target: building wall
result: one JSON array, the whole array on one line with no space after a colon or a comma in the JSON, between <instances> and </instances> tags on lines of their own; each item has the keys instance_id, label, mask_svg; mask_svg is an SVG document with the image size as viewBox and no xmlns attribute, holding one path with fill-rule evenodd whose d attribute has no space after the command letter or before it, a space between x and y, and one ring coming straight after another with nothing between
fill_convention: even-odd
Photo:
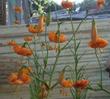
<instances>
[{"instance_id":1,"label":"building wall","mask_svg":"<svg viewBox=\"0 0 110 99\"><path fill-rule=\"evenodd\" d=\"M15 25L17 26L1 26L0 29L0 99L29 99L29 95L28 86L20 86L18 87L10 85L7 82L7 78L10 73L10 72L14 71L19 67L17 63L19 63L20 57L18 57L11 49L10 51L10 47L6 45L6 42L12 39L15 39L17 42L22 43L23 41L23 37L27 35L31 35L31 33L28 33L28 32L25 26L21 26ZM88 47L88 43L90 39L91 26L91 22L89 21L84 21L84 22L81 26L77 34L77 37L80 41L81 39L81 46L79 50L80 55L81 55L86 51L85 55L82 58L79 64L79 66L86 64L88 64L85 69L86 69L86 71L85 75L93 82L90 82L94 85L100 80L100 76L99 67L97 63L96 58L94 54L94 50ZM54 75L53 81L58 78L59 71L67 64L72 65L73 59L73 57L71 53L69 48L66 48L61 54L58 62L57 65L56 71ZM105 48L103 49L103 53L101 57L102 62L101 60L103 71L103 83L105 87L109 90L110 90L110 79L108 73L105 71L106 67L106 61L107 61L110 54L110 44ZM109 21L110 19L107 19L103 20L97 20L97 23L98 33L101 37L106 38L110 43L110 23ZM107 94L103 92L91 92L90 90L88 97L88 99L110 99L110 95ZM66 33L68 40L71 36L72 35L70 22L64 22L62 26L61 27L61 31ZM58 87L53 91L52 96L50 99L72 99L72 97L70 95L66 97L62 96L60 93L59 88L61 87ZM50 61L48 66L52 66L55 59L56 53L55 51L50 51L49 54L49 61ZM50 31L56 31L57 26L56 23L51 23L50 27L47 29ZM36 50L38 54L41 58L42 60L42 56L39 43L41 41L38 41ZM44 42L44 33L43 33L39 36L42 42L43 40ZM73 21L75 29L78 26L79 22L74 22ZM69 72L70 71L67 71L67 75ZM50 44L53 45L53 44L54 43ZM63 43L62 46L64 45Z\"/></svg>"}]
</instances>

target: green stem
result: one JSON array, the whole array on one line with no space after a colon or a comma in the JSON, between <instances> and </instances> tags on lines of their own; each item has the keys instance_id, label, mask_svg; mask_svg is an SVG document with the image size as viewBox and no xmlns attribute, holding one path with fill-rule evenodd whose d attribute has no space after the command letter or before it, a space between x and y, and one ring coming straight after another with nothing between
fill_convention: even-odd
<instances>
[{"instance_id":1,"label":"green stem","mask_svg":"<svg viewBox=\"0 0 110 99\"><path fill-rule=\"evenodd\" d=\"M97 91L95 92L99 91L103 91L108 94L110 94L110 91L107 90L102 87L103 88L95 88L90 87L86 88L92 91Z\"/></svg>"},{"instance_id":2,"label":"green stem","mask_svg":"<svg viewBox=\"0 0 110 99\"><path fill-rule=\"evenodd\" d=\"M79 47L78 45L80 44L77 45L76 39L76 33L78 30L81 24L80 22L78 29L77 27L76 31L74 31L74 28L72 19L71 10L69 14L70 14L71 23L73 35L72 40L73 38L74 48L74 55L75 69L75 80L77 83L78 77L78 61L79 63L78 58L77 50L78 50L77 46ZM80 96L78 95L78 91L79 90L75 89L75 97L76 99L80 99ZM83 22L82 20L81 22ZM69 43L68 42L68 44L69 44Z\"/></svg>"},{"instance_id":3,"label":"green stem","mask_svg":"<svg viewBox=\"0 0 110 99\"><path fill-rule=\"evenodd\" d=\"M52 80L53 76L57 63L59 56L61 52L62 51L58 50L58 52L56 56L56 58L52 69L51 72L49 80L49 88L51 88ZM56 12L57 23L58 27L57 32L58 36L60 36L60 27L61 23L58 22L58 19L57 14ZM60 48L60 43L58 39L58 49ZM47 99L50 93L50 90L48 90L48 94ZM57 7L55 5L55 9L57 12Z\"/></svg>"},{"instance_id":4,"label":"green stem","mask_svg":"<svg viewBox=\"0 0 110 99\"><path fill-rule=\"evenodd\" d=\"M48 62L48 58L49 54L47 41L46 35L47 31L47 24L45 27L45 38L46 50L46 56L44 58L44 70L46 69ZM43 70L43 79L45 74L45 73Z\"/></svg>"},{"instance_id":5,"label":"green stem","mask_svg":"<svg viewBox=\"0 0 110 99\"><path fill-rule=\"evenodd\" d=\"M49 85L48 83L50 89L52 86L51 87L53 75L55 70L56 65L60 54L60 51L58 49L58 54L57 54L55 62L52 69L49 81ZM50 93L50 90L48 90L48 94L47 99Z\"/></svg>"},{"instance_id":6,"label":"green stem","mask_svg":"<svg viewBox=\"0 0 110 99\"><path fill-rule=\"evenodd\" d=\"M102 88L102 92L103 90L104 92L109 94L110 96L110 91L106 90L107 89Z\"/></svg>"},{"instance_id":7,"label":"green stem","mask_svg":"<svg viewBox=\"0 0 110 99\"><path fill-rule=\"evenodd\" d=\"M102 69L101 64L99 58L97 54L97 49L95 49L95 54L99 65L100 71L100 84L101 88L103 86L102 79L103 81L102 76Z\"/></svg>"},{"instance_id":8,"label":"green stem","mask_svg":"<svg viewBox=\"0 0 110 99\"><path fill-rule=\"evenodd\" d=\"M37 68L40 67L40 69L41 69L46 73L48 74L48 72L45 72L47 71L43 69L42 66L38 61L38 56L36 56L33 52L32 50L32 54L34 58L34 62L35 66L36 66L37 72L38 74L38 69ZM30 45L27 43L28 47L31 49ZM37 67L37 66L38 66L39 67Z\"/></svg>"},{"instance_id":9,"label":"green stem","mask_svg":"<svg viewBox=\"0 0 110 99\"><path fill-rule=\"evenodd\" d=\"M73 35L74 47L74 55L75 67L75 74L76 78L75 76L77 82L78 78L77 80L78 76L77 78L78 74L77 71L78 61L77 48L76 36L76 32L75 34L74 29L72 18L71 11L70 12L70 16L71 22L72 30L74 33L73 33L74 37Z\"/></svg>"},{"instance_id":10,"label":"green stem","mask_svg":"<svg viewBox=\"0 0 110 99\"><path fill-rule=\"evenodd\" d=\"M56 66L60 53L59 49L58 51L55 62L52 69L49 81L49 87L51 87L51 84L54 72Z\"/></svg>"},{"instance_id":11,"label":"green stem","mask_svg":"<svg viewBox=\"0 0 110 99\"><path fill-rule=\"evenodd\" d=\"M62 50L64 50L67 46L73 39L75 33L76 34L77 33L80 27L83 22L87 17L89 15L87 15L83 18L85 19L82 19L75 31L73 31L74 29L71 31L74 32L74 33L70 39L61 49ZM74 23L72 22L71 22L72 24Z\"/></svg>"}]
</instances>

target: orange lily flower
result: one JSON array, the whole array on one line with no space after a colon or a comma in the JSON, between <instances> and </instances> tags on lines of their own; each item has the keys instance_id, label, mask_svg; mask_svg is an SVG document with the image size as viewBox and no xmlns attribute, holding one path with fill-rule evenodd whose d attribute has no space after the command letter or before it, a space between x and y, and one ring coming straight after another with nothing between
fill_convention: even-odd
<instances>
[{"instance_id":1,"label":"orange lily flower","mask_svg":"<svg viewBox=\"0 0 110 99\"><path fill-rule=\"evenodd\" d=\"M12 73L9 75L8 80L10 84L18 84L16 85L23 84L29 84L31 82L31 78L28 73L27 75L27 72L23 72L19 71L21 72Z\"/></svg>"},{"instance_id":2,"label":"orange lily flower","mask_svg":"<svg viewBox=\"0 0 110 99\"><path fill-rule=\"evenodd\" d=\"M73 8L74 3L70 0L62 0L62 3L61 4L64 9L69 9Z\"/></svg>"},{"instance_id":3,"label":"orange lily flower","mask_svg":"<svg viewBox=\"0 0 110 99\"><path fill-rule=\"evenodd\" d=\"M18 54L18 55L27 56L31 56L32 54L32 53L31 49L18 45L14 46L13 47L14 52Z\"/></svg>"},{"instance_id":4,"label":"orange lily flower","mask_svg":"<svg viewBox=\"0 0 110 99\"><path fill-rule=\"evenodd\" d=\"M44 24L45 17L44 16L40 16L39 18L39 22L38 25L34 25L30 24L28 27L28 31L32 33L40 33L44 31L44 27L45 23Z\"/></svg>"},{"instance_id":5,"label":"orange lily flower","mask_svg":"<svg viewBox=\"0 0 110 99\"><path fill-rule=\"evenodd\" d=\"M67 41L67 37L62 33L59 35L55 32L50 32L48 36L49 40L52 42L59 43L57 42L62 43L63 43Z\"/></svg>"},{"instance_id":6,"label":"orange lily flower","mask_svg":"<svg viewBox=\"0 0 110 99\"><path fill-rule=\"evenodd\" d=\"M91 37L91 41L89 43L89 47L94 48L103 48L107 46L108 45L108 41L98 36L97 33L96 24L94 19L93 18L92 24L92 28Z\"/></svg>"},{"instance_id":7,"label":"orange lily flower","mask_svg":"<svg viewBox=\"0 0 110 99\"><path fill-rule=\"evenodd\" d=\"M105 2L105 0L97 0L97 5L100 9L101 8L104 6Z\"/></svg>"},{"instance_id":8,"label":"orange lily flower","mask_svg":"<svg viewBox=\"0 0 110 99\"><path fill-rule=\"evenodd\" d=\"M84 89L88 86L89 82L88 80L80 80L76 82L75 82L73 86L76 88Z\"/></svg>"},{"instance_id":9,"label":"orange lily flower","mask_svg":"<svg viewBox=\"0 0 110 99\"><path fill-rule=\"evenodd\" d=\"M12 73L8 78L9 83L11 84L15 84L20 85L18 84L23 84L23 81L18 78L18 73Z\"/></svg>"},{"instance_id":10,"label":"orange lily flower","mask_svg":"<svg viewBox=\"0 0 110 99\"><path fill-rule=\"evenodd\" d=\"M63 79L60 83L62 87L68 88L72 88L73 86L73 82L71 80L67 80Z\"/></svg>"},{"instance_id":11,"label":"orange lily flower","mask_svg":"<svg viewBox=\"0 0 110 99\"><path fill-rule=\"evenodd\" d=\"M64 79L64 72L63 70L60 74L59 78L59 82L61 86L65 88L69 88L73 87L73 81Z\"/></svg>"}]
</instances>

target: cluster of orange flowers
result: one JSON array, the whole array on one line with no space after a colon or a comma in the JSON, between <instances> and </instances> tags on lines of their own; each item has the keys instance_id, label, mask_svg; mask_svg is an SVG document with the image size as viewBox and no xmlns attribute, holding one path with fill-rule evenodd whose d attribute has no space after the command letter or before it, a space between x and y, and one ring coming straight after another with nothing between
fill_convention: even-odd
<instances>
[{"instance_id":1,"label":"cluster of orange flowers","mask_svg":"<svg viewBox=\"0 0 110 99\"><path fill-rule=\"evenodd\" d=\"M8 80L10 84L18 84L16 85L23 84L27 84L31 82L31 78L30 75L29 75L32 70L32 68L30 67L23 66L18 72L12 73L9 75ZM32 55L32 53L31 49L25 47L17 44L16 41L12 40L7 43L9 44L7 45L12 46L13 49L16 54L24 56L28 56L27 57ZM28 42L26 41L30 41L33 39L29 36L28 36L24 38L25 41Z\"/></svg>"},{"instance_id":2,"label":"cluster of orange flowers","mask_svg":"<svg viewBox=\"0 0 110 99\"><path fill-rule=\"evenodd\" d=\"M31 82L31 78L29 74L31 72L31 68L29 67L25 67L24 69L24 67L20 69L19 72L12 73L9 77L8 79L11 84L29 84ZM59 83L62 87L67 88L74 88L83 90L83 89L87 88L87 87L89 84L89 80L82 79L80 80L74 81L67 79L64 78L64 72L62 72L59 77ZM95 21L94 19L92 22L92 23L91 41L89 43L89 47L94 48L103 48L107 46L108 45L108 41L103 39L97 35L97 31ZM26 56L30 56L32 55L32 51L31 49L24 46L18 45L15 41L11 41L7 43L9 44L8 45L12 46L15 53L17 53L19 55ZM44 16L40 16L39 19L39 23L36 25L32 25L31 23L28 27L28 31L34 34L36 33L40 33L44 31L45 19L45 17ZM67 37L62 33L59 34L55 32L51 32L48 34L48 38L51 42L58 43L63 43L67 41ZM62 7L66 9L71 9L74 5L75 4L68 0L62 0ZM47 89L45 85L42 85L41 88L41 93L38 95L41 97L46 97L47 95ZM106 0L97 0L97 4L100 8L103 4L104 6L105 1ZM32 41L32 37L29 36L24 38L24 41L28 42ZM15 7L15 12L17 13L21 13L21 11L22 11L20 7Z\"/></svg>"},{"instance_id":3,"label":"cluster of orange flowers","mask_svg":"<svg viewBox=\"0 0 110 99\"><path fill-rule=\"evenodd\" d=\"M84 80L86 79L79 80L75 82L71 80L67 79L69 80L64 79L62 80L61 80L60 84L62 88L61 87L60 93L64 96L70 95L69 94L69 92L64 90L66 90L69 88L73 88L77 89L77 93L80 94L81 94L81 90L82 92L85 88L86 89L89 84L89 80ZM65 89L65 88L66 88L67 89Z\"/></svg>"},{"instance_id":4,"label":"cluster of orange flowers","mask_svg":"<svg viewBox=\"0 0 110 99\"><path fill-rule=\"evenodd\" d=\"M65 96L69 95L68 91L64 91L67 90L69 88L73 88L78 89L78 94L80 94L82 90L86 89L89 84L89 80L81 79L82 80L73 81L69 79L65 79L64 76L64 71L62 71L59 76L59 80L58 78L59 84L60 84L62 88L61 87L60 93Z\"/></svg>"},{"instance_id":5,"label":"cluster of orange flowers","mask_svg":"<svg viewBox=\"0 0 110 99\"><path fill-rule=\"evenodd\" d=\"M39 17L39 21L38 25L34 25L30 24L28 27L28 31L31 33L40 33L44 31L45 20L46 20L45 16L41 16ZM67 37L62 33L59 35L55 32L50 32L48 36L49 40L52 42L59 43L57 42L61 43L65 43L63 42L67 41Z\"/></svg>"},{"instance_id":6,"label":"cluster of orange flowers","mask_svg":"<svg viewBox=\"0 0 110 99\"><path fill-rule=\"evenodd\" d=\"M95 22L94 20L92 23L92 39L89 43L89 46L92 48L103 48L108 45L108 41L101 38L97 35L96 30L97 32ZM63 42L67 41L67 38L63 33L59 34L55 33L57 32L50 32L48 36L49 40L52 42L59 43L57 42L61 43L65 43ZM66 9L69 8L70 10L73 6L73 3L71 1L67 0L62 0L62 7ZM104 7L105 1L106 0L97 0L97 4L99 7L103 5Z\"/></svg>"},{"instance_id":7,"label":"cluster of orange flowers","mask_svg":"<svg viewBox=\"0 0 110 99\"><path fill-rule=\"evenodd\" d=\"M88 80L84 80L84 79L76 81L77 82L74 82L70 80L63 79L60 83L61 86L66 88L70 88L74 87L75 88L84 89L88 86L89 82Z\"/></svg>"},{"instance_id":8,"label":"cluster of orange flowers","mask_svg":"<svg viewBox=\"0 0 110 99\"><path fill-rule=\"evenodd\" d=\"M31 81L31 76L30 78L29 73L32 71L31 67L23 67L17 72L13 73L12 72L8 78L9 83L12 84L17 84L15 85L24 84L29 84Z\"/></svg>"},{"instance_id":9,"label":"cluster of orange flowers","mask_svg":"<svg viewBox=\"0 0 110 99\"><path fill-rule=\"evenodd\" d=\"M74 87L75 88L84 89L89 85L89 81L87 80L81 79L83 80L79 80L75 82L71 80L67 79L68 80L64 79L64 71L60 73L59 80L60 85L65 88L70 88Z\"/></svg>"}]
</instances>

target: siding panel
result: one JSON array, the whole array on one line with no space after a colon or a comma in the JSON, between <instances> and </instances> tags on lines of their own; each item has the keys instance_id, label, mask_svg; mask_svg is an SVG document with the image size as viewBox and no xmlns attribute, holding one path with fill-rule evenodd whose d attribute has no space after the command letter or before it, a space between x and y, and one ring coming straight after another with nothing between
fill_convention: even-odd
<instances>
[{"instance_id":1,"label":"siding panel","mask_svg":"<svg viewBox=\"0 0 110 99\"><path fill-rule=\"evenodd\" d=\"M0 99L9 99L29 99L29 96L27 86L24 86L20 88L19 89L17 92L19 93L15 94L15 92L16 86L8 85L7 82L7 76L8 76L10 72L15 71L19 66L20 57L15 54L6 43L10 40L13 39L14 39L20 43L24 42L23 41L23 37L27 35L31 35L27 30L23 24L23 26L19 26L15 25L17 26L1 26L0 29ZM90 21L85 21L83 25L81 25L80 29L77 34L77 38L81 40L81 45L79 50L79 54L82 55L86 50L86 53L80 61L79 66L81 66L84 64L90 64L84 68L86 68L86 75L92 82L94 84L99 80L100 80L99 76L100 74L99 69L97 64L95 55L93 54L94 52L94 50L90 48L87 47L90 39L90 35L91 27ZM54 74L53 83L54 81L54 80L58 79L59 72L66 64L72 65L73 61L73 57L70 51L69 46L73 46L71 42L68 47L61 53L59 60L57 64L56 72ZM105 72L106 64L106 62L110 54L110 44L108 47L104 48L103 53L101 57L103 70L103 82L105 87L109 89L110 89L110 81L109 76L107 72ZM109 42L110 40L110 22L107 20L97 20L97 26L99 33L100 36L107 39ZM98 93L92 92L90 92L88 98L89 99L110 99L110 97L108 94L101 92L96 92ZM65 22L61 27L61 31L65 31L65 33L68 37L68 40L71 36L71 27L69 22ZM52 97L52 99L72 99L71 96L64 97L59 94L59 88L61 87L57 87L53 92ZM36 47L37 46L36 52L38 53L38 54L40 58L39 60L42 62L42 53L40 49L40 42L45 41L44 40L44 34L43 32L40 36L40 41L38 40ZM48 66L49 68L52 64L53 65L55 59L56 53L55 51L50 51L49 56L49 62ZM56 23L52 23L50 27L47 29L50 31L55 31L56 29ZM79 22L78 21L73 23L76 25L74 25L75 29L77 27ZM69 75L69 70L66 71L67 75ZM66 45L64 44L60 45L62 46ZM51 45L54 45L52 42ZM33 46L33 44L30 45ZM43 52L46 53L46 51ZM48 38L47 41L48 43Z\"/></svg>"}]
</instances>

